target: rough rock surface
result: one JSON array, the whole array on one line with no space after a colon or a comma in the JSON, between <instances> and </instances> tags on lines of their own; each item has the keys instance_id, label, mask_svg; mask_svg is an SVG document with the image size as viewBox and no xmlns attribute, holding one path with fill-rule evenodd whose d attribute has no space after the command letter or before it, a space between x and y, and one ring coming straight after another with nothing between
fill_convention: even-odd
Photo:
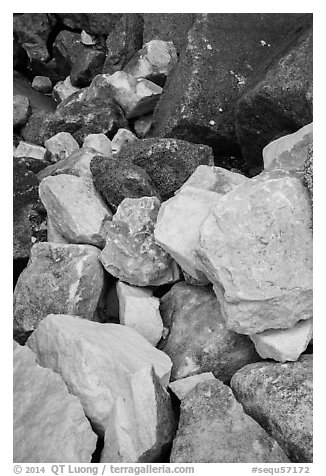
<instances>
[{"instance_id":1,"label":"rough rock surface","mask_svg":"<svg viewBox=\"0 0 326 476\"><path fill-rule=\"evenodd\" d=\"M254 362L259 358L249 337L241 335L227 329L223 320L219 303L213 291L209 288L204 288L190 285L182 282L175 284L169 292L162 297L160 309L162 318L165 327L169 328L169 334L160 346L163 351L169 355L173 363L171 379L175 380L206 372L211 372L222 381L228 381L236 371L248 363Z\"/></svg>"},{"instance_id":2,"label":"rough rock surface","mask_svg":"<svg viewBox=\"0 0 326 476\"><path fill-rule=\"evenodd\" d=\"M114 210L125 198L160 197L149 176L141 167L133 164L130 160L126 161L121 161L117 153L114 157L109 158L102 156L95 156L90 163L90 168L96 188L98 189L110 207Z\"/></svg>"},{"instance_id":3,"label":"rough rock surface","mask_svg":"<svg viewBox=\"0 0 326 476\"><path fill-rule=\"evenodd\" d=\"M77 142L70 133L64 132L60 132L55 135L43 143L46 149L46 158L49 162L54 163L64 159L70 156L74 152L80 148Z\"/></svg>"},{"instance_id":4,"label":"rough rock surface","mask_svg":"<svg viewBox=\"0 0 326 476\"><path fill-rule=\"evenodd\" d=\"M46 62L50 57L47 47L48 40L52 26L52 22L48 14L44 13L24 13L24 14L13 17L13 29L15 37L19 45L21 45L27 52L30 60L34 58Z\"/></svg>"},{"instance_id":5,"label":"rough rock surface","mask_svg":"<svg viewBox=\"0 0 326 476\"><path fill-rule=\"evenodd\" d=\"M38 327L28 340L28 346L36 353L39 364L50 368L61 375L68 387L70 392L79 398L86 414L96 431L103 435L110 421L110 413L118 397L128 395L131 381L133 377L137 380L138 372L150 373L153 366L160 383L166 388L169 380L171 365L169 357L151 345L133 329L117 324L104 324L87 321L71 315L49 315Z\"/></svg>"},{"instance_id":6,"label":"rough rock surface","mask_svg":"<svg viewBox=\"0 0 326 476\"><path fill-rule=\"evenodd\" d=\"M61 81L55 84L53 88L52 95L57 102L60 102L66 99L76 92L77 92L81 89L76 87L71 84L70 76L69 76L63 81Z\"/></svg>"},{"instance_id":7,"label":"rough rock surface","mask_svg":"<svg viewBox=\"0 0 326 476\"><path fill-rule=\"evenodd\" d=\"M249 416L244 412L243 408L236 400L230 388L216 379L211 381L200 383L184 398L181 404L181 415L177 434L174 440L170 461L172 463L283 463L289 461L285 454L276 441L269 437L265 431Z\"/></svg>"},{"instance_id":8,"label":"rough rock surface","mask_svg":"<svg viewBox=\"0 0 326 476\"><path fill-rule=\"evenodd\" d=\"M283 364L272 362L260 362L246 366L235 374L231 381L231 387L237 399L243 406L246 412L254 418L271 436L277 440L292 462L312 462L312 427L313 423L312 418L313 393L312 388L313 373L312 364L312 355L302 355L297 362Z\"/></svg>"},{"instance_id":9,"label":"rough rock surface","mask_svg":"<svg viewBox=\"0 0 326 476\"><path fill-rule=\"evenodd\" d=\"M32 85L33 89L42 93L51 93L52 89L52 84L51 79L45 76L36 76L33 78Z\"/></svg>"},{"instance_id":10,"label":"rough rock surface","mask_svg":"<svg viewBox=\"0 0 326 476\"><path fill-rule=\"evenodd\" d=\"M133 328L155 346L161 340L163 329L163 325L159 310L160 304L159 299L153 296L153 291L150 289L142 288L128 285L120 281L116 285L117 292L119 303L119 320L121 324L126 325Z\"/></svg>"},{"instance_id":11,"label":"rough rock surface","mask_svg":"<svg viewBox=\"0 0 326 476\"><path fill-rule=\"evenodd\" d=\"M40 367L36 362L36 355L26 346L21 346L14 342L13 385L13 433L14 443L13 448L14 452L13 459L14 463L60 463L64 462L79 463L90 463L92 454L95 449L97 438L84 414L83 409L78 399L70 394L62 378L51 370Z\"/></svg>"},{"instance_id":12,"label":"rough rock surface","mask_svg":"<svg viewBox=\"0 0 326 476\"><path fill-rule=\"evenodd\" d=\"M122 14L120 13L57 13L55 14L62 23L64 25L74 30L85 30L88 34L95 35L108 35L113 29L115 25L119 20Z\"/></svg>"},{"instance_id":13,"label":"rough rock surface","mask_svg":"<svg viewBox=\"0 0 326 476\"><path fill-rule=\"evenodd\" d=\"M26 332L34 330L42 319L50 313L65 313L76 314L87 319L92 319L100 296L103 284L103 270L98 258L100 250L90 245L69 245L53 243L37 243L32 248L29 262L27 267L21 274L16 285L14 296L14 318L16 326Z\"/></svg>"},{"instance_id":14,"label":"rough rock surface","mask_svg":"<svg viewBox=\"0 0 326 476\"><path fill-rule=\"evenodd\" d=\"M112 148L112 152L115 154L119 152L123 146L124 145L130 142L133 142L139 139L130 131L130 130L122 128L120 128L114 136L111 143Z\"/></svg>"},{"instance_id":15,"label":"rough rock surface","mask_svg":"<svg viewBox=\"0 0 326 476\"><path fill-rule=\"evenodd\" d=\"M108 74L112 74L117 71L122 70L125 65L142 46L143 40L143 26L144 22L142 14L132 13L124 13L116 24L114 29L108 36L106 40L106 58L103 66L102 73Z\"/></svg>"},{"instance_id":16,"label":"rough rock surface","mask_svg":"<svg viewBox=\"0 0 326 476\"><path fill-rule=\"evenodd\" d=\"M27 122L19 131L20 136L25 142L33 144L40 146L43 146L43 138L41 135L41 127L43 124L45 119L49 113L43 110L39 110L38 112L32 113Z\"/></svg>"},{"instance_id":17,"label":"rough rock surface","mask_svg":"<svg viewBox=\"0 0 326 476\"><path fill-rule=\"evenodd\" d=\"M87 147L93 149L102 154L108 157L111 156L111 141L105 134L101 133L99 134L91 134L87 136L84 140L83 144L83 148Z\"/></svg>"},{"instance_id":18,"label":"rough rock surface","mask_svg":"<svg viewBox=\"0 0 326 476\"><path fill-rule=\"evenodd\" d=\"M31 109L29 100L27 97L19 95L14 95L13 98L13 127L15 128L19 128L27 123L29 117L31 113Z\"/></svg>"},{"instance_id":19,"label":"rough rock surface","mask_svg":"<svg viewBox=\"0 0 326 476\"><path fill-rule=\"evenodd\" d=\"M311 211L308 195L300 180L285 173L276 171L259 176L247 181L222 197L201 227L200 245L197 251L198 257L208 277L215 285L214 289L220 301L223 315L229 328L244 334L254 334L265 330L292 327L298 320L312 318L312 234L310 228Z\"/></svg>"},{"instance_id":20,"label":"rough rock surface","mask_svg":"<svg viewBox=\"0 0 326 476\"><path fill-rule=\"evenodd\" d=\"M205 381L212 380L216 380L212 372L206 372L199 374L195 375L176 380L170 383L168 387L179 399L179 400L183 400L188 393L198 384Z\"/></svg>"},{"instance_id":21,"label":"rough rock surface","mask_svg":"<svg viewBox=\"0 0 326 476\"><path fill-rule=\"evenodd\" d=\"M105 52L97 49L87 49L82 51L78 57L74 62L71 69L70 76L71 84L76 87L84 87L89 86L92 80L96 75L101 73L102 69L105 59Z\"/></svg>"},{"instance_id":22,"label":"rough rock surface","mask_svg":"<svg viewBox=\"0 0 326 476\"><path fill-rule=\"evenodd\" d=\"M312 337L313 327L313 321L312 318L300 321L290 328L278 330L267 330L261 333L249 336L254 343L258 354L263 358L271 358L279 362L296 361L299 357L306 349Z\"/></svg>"},{"instance_id":23,"label":"rough rock surface","mask_svg":"<svg viewBox=\"0 0 326 476\"><path fill-rule=\"evenodd\" d=\"M303 165L303 184L305 185L309 192L311 200L312 203L313 201L313 148L312 143L311 145L308 149L308 151L306 159Z\"/></svg>"},{"instance_id":24,"label":"rough rock surface","mask_svg":"<svg viewBox=\"0 0 326 476\"><path fill-rule=\"evenodd\" d=\"M75 61L78 61L78 58L88 49L81 42L79 33L66 30L62 30L57 35L53 44L53 55L58 65L61 74L64 78L70 74L72 68Z\"/></svg>"},{"instance_id":25,"label":"rough rock surface","mask_svg":"<svg viewBox=\"0 0 326 476\"><path fill-rule=\"evenodd\" d=\"M111 219L112 214L95 188L91 179L65 174L47 177L41 181L39 189L40 197L46 209L52 224L56 231L70 242L78 244L88 244L104 248L106 241L106 234L109 229L107 225Z\"/></svg>"},{"instance_id":26,"label":"rough rock surface","mask_svg":"<svg viewBox=\"0 0 326 476\"><path fill-rule=\"evenodd\" d=\"M152 40L144 45L142 49L137 52L126 65L123 69L123 71L137 78L145 78L161 86L163 86L169 73L176 65L178 60L177 53L172 41Z\"/></svg>"},{"instance_id":27,"label":"rough rock surface","mask_svg":"<svg viewBox=\"0 0 326 476\"><path fill-rule=\"evenodd\" d=\"M313 63L312 50L313 46L312 27L312 19L310 15L305 15L305 20L301 26L298 22L296 27L283 43L281 48L268 58L266 63L252 76L251 80L236 106L236 112L235 121L237 137L240 144L243 156L249 167L253 168L261 163L261 156L263 148L272 141L282 136L293 133L313 120L312 113L312 103Z\"/></svg>"},{"instance_id":28,"label":"rough rock surface","mask_svg":"<svg viewBox=\"0 0 326 476\"><path fill-rule=\"evenodd\" d=\"M14 154L16 158L22 157L26 157L33 158L41 160L45 160L46 149L43 147L25 142L21 141L18 145Z\"/></svg>"},{"instance_id":29,"label":"rough rock surface","mask_svg":"<svg viewBox=\"0 0 326 476\"><path fill-rule=\"evenodd\" d=\"M131 377L129 387L125 394L117 399L110 416L110 420L105 435L104 447L101 456L101 462L128 463L140 463L160 461L161 454L168 449L172 441L175 431L175 422L169 394L161 387L158 379L153 370L149 373L148 368L144 368Z\"/></svg>"},{"instance_id":30,"label":"rough rock surface","mask_svg":"<svg viewBox=\"0 0 326 476\"><path fill-rule=\"evenodd\" d=\"M123 281L137 286L160 285L176 281L179 277L179 271L177 265L165 251L154 242L154 227L161 202L155 197L143 197L138 199L127 198L122 201L108 226L106 238L106 245L100 255L100 259L104 267L109 273Z\"/></svg>"},{"instance_id":31,"label":"rough rock surface","mask_svg":"<svg viewBox=\"0 0 326 476\"><path fill-rule=\"evenodd\" d=\"M212 151L209 147L199 144L191 144L187 142L175 139L167 139L154 138L150 139L145 139L128 145L121 150L118 157L121 162L128 160L141 167L147 172L156 188L164 201L173 196L174 192L182 186L199 165L213 165L213 156Z\"/></svg>"}]
</instances>

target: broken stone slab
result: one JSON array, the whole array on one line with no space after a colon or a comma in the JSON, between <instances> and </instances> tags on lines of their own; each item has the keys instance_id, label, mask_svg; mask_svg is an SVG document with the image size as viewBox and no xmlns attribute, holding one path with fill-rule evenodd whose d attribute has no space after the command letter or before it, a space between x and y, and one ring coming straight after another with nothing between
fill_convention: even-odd
<instances>
[{"instance_id":1,"label":"broken stone slab","mask_svg":"<svg viewBox=\"0 0 326 476\"><path fill-rule=\"evenodd\" d=\"M14 342L13 362L13 428L14 450L13 459L14 463L53 463L67 461L74 463L90 463L96 446L97 436L92 430L89 422L85 416L82 406L78 399L70 394L62 378L51 370L43 368L36 363L36 355L26 346L21 346Z\"/></svg>"},{"instance_id":2,"label":"broken stone slab","mask_svg":"<svg viewBox=\"0 0 326 476\"><path fill-rule=\"evenodd\" d=\"M99 152L89 148L83 147L77 150L68 157L59 161L52 165L50 165L39 172L37 176L40 181L49 176L53 176L62 174L66 174L87 178L92 180L93 178L92 174L90 170L90 164L92 159L100 154Z\"/></svg>"},{"instance_id":3,"label":"broken stone slab","mask_svg":"<svg viewBox=\"0 0 326 476\"><path fill-rule=\"evenodd\" d=\"M159 462L162 454L169 449L176 429L175 419L172 408L169 394L163 388L153 370L149 372L148 368L143 368L131 377L129 385L123 397L119 396L110 414L110 420L105 433L104 446L101 456L101 462L129 463Z\"/></svg>"},{"instance_id":4,"label":"broken stone slab","mask_svg":"<svg viewBox=\"0 0 326 476\"><path fill-rule=\"evenodd\" d=\"M82 244L88 244L104 248L106 241L107 223L111 220L112 214L104 202L101 196L95 188L92 180L86 178L65 174L47 177L42 180L39 187L39 194L53 225L57 232L71 243Z\"/></svg>"},{"instance_id":5,"label":"broken stone slab","mask_svg":"<svg viewBox=\"0 0 326 476\"><path fill-rule=\"evenodd\" d=\"M259 355L263 358L271 358L279 362L296 361L299 357L306 349L312 337L313 329L313 318L297 322L293 327L286 329L277 329L267 330L261 333L250 335L251 340L252 340Z\"/></svg>"},{"instance_id":6,"label":"broken stone slab","mask_svg":"<svg viewBox=\"0 0 326 476\"><path fill-rule=\"evenodd\" d=\"M55 135L43 143L46 149L46 154L45 158L51 163L55 163L68 157L74 152L80 148L77 142L70 133L64 132L60 132Z\"/></svg>"},{"instance_id":7,"label":"broken stone slab","mask_svg":"<svg viewBox=\"0 0 326 476\"><path fill-rule=\"evenodd\" d=\"M135 120L134 125L134 130L138 138L141 139L145 138L151 128L153 120L153 114L149 114L144 116L143 116Z\"/></svg>"},{"instance_id":8,"label":"broken stone slab","mask_svg":"<svg viewBox=\"0 0 326 476\"><path fill-rule=\"evenodd\" d=\"M13 128L19 128L23 126L27 123L28 119L31 114L31 109L29 100L27 97L20 95L14 95L13 98Z\"/></svg>"},{"instance_id":9,"label":"broken stone slab","mask_svg":"<svg viewBox=\"0 0 326 476\"><path fill-rule=\"evenodd\" d=\"M159 299L153 296L153 290L140 287L127 285L119 280L116 285L117 292L119 303L119 320L121 324L126 325L133 328L149 341L154 346L159 342L162 336L163 329L163 325L159 309L160 303Z\"/></svg>"},{"instance_id":10,"label":"broken stone slab","mask_svg":"<svg viewBox=\"0 0 326 476\"><path fill-rule=\"evenodd\" d=\"M171 359L173 363L171 377L172 381L205 372L211 372L222 381L228 381L236 371L245 365L259 359L254 347L248 336L241 335L227 329L222 316L220 305L212 289L194 286L182 282L174 285L169 292L165 294L161 300L160 310L164 326L170 331L159 346Z\"/></svg>"},{"instance_id":11,"label":"broken stone slab","mask_svg":"<svg viewBox=\"0 0 326 476\"><path fill-rule=\"evenodd\" d=\"M132 328L118 324L104 324L88 321L72 315L49 315L42 322L28 340L28 346L36 353L38 363L44 367L48 367L61 375L68 387L69 391L80 399L86 415L90 420L95 431L102 435L110 423L111 413L114 405L119 397L128 397L132 377L137 380L138 372L151 374L153 367L161 385L165 388L168 384L172 364L168 356L153 346ZM137 422L142 426L142 421ZM124 422L119 422L122 427Z\"/></svg>"},{"instance_id":12,"label":"broken stone slab","mask_svg":"<svg viewBox=\"0 0 326 476\"><path fill-rule=\"evenodd\" d=\"M288 463L289 459L276 441L270 437L258 423L245 413L242 406L236 400L230 388L217 379L200 383L181 401L181 414L177 433L173 443L170 459L170 463Z\"/></svg>"},{"instance_id":13,"label":"broken stone slab","mask_svg":"<svg viewBox=\"0 0 326 476\"><path fill-rule=\"evenodd\" d=\"M138 117L153 111L158 100L162 92L162 88L154 83L145 79L139 78L135 78L122 71L118 71L111 75L101 75L104 82L108 85L112 96L122 109L128 119Z\"/></svg>"},{"instance_id":14,"label":"broken stone slab","mask_svg":"<svg viewBox=\"0 0 326 476\"><path fill-rule=\"evenodd\" d=\"M243 406L247 414L256 420L272 437L276 439L293 463L313 462L313 378L312 355L302 355L297 362L285 363L279 363L267 361L251 364L244 367L235 374L231 381L231 387L237 399Z\"/></svg>"},{"instance_id":15,"label":"broken stone slab","mask_svg":"<svg viewBox=\"0 0 326 476\"><path fill-rule=\"evenodd\" d=\"M28 143L23 141L19 141L21 142L18 145L14 154L14 157L29 157L44 161L45 159L46 149L43 147L33 144Z\"/></svg>"},{"instance_id":16,"label":"broken stone slab","mask_svg":"<svg viewBox=\"0 0 326 476\"><path fill-rule=\"evenodd\" d=\"M83 148L89 148L93 149L102 154L106 156L111 156L112 151L110 139L105 135L105 134L102 133L98 134L90 134L86 137L85 138L83 144Z\"/></svg>"},{"instance_id":17,"label":"broken stone slab","mask_svg":"<svg viewBox=\"0 0 326 476\"><path fill-rule=\"evenodd\" d=\"M53 98L58 102L60 102L66 99L76 92L81 91L79 90L81 89L76 87L71 84L70 76L69 76L63 81L61 81L54 85L52 93Z\"/></svg>"},{"instance_id":18,"label":"broken stone slab","mask_svg":"<svg viewBox=\"0 0 326 476\"><path fill-rule=\"evenodd\" d=\"M108 226L106 238L106 245L100 256L101 263L109 273L123 281L136 286L156 286L177 281L179 277L179 272L176 262L154 241L154 228L161 202L155 197L143 197L138 199L127 198L122 201Z\"/></svg>"},{"instance_id":19,"label":"broken stone slab","mask_svg":"<svg viewBox=\"0 0 326 476\"><path fill-rule=\"evenodd\" d=\"M189 186L225 195L224 194L229 192L242 183L249 179L244 175L224 169L224 168L206 165L199 165L186 182L174 193L176 194L180 192L185 188Z\"/></svg>"},{"instance_id":20,"label":"broken stone slab","mask_svg":"<svg viewBox=\"0 0 326 476\"><path fill-rule=\"evenodd\" d=\"M168 387L178 398L179 400L183 400L190 391L199 383L211 380L216 380L212 372L205 372L200 374L195 375L176 380L170 383Z\"/></svg>"},{"instance_id":21,"label":"broken stone slab","mask_svg":"<svg viewBox=\"0 0 326 476\"><path fill-rule=\"evenodd\" d=\"M14 297L14 318L17 326L25 332L33 331L37 327L41 320L51 313L65 313L76 314L86 319L92 319L102 290L104 277L103 269L98 259L100 249L90 245L85 245L50 243L37 243L31 249L30 259L26 268L20 275L15 288Z\"/></svg>"},{"instance_id":22,"label":"broken stone slab","mask_svg":"<svg viewBox=\"0 0 326 476\"><path fill-rule=\"evenodd\" d=\"M209 282L201 270L196 257L195 251L199 244L200 232L201 227L206 218L220 199L220 195L214 192L187 186L175 196L164 202L160 208L154 230L154 235L156 243L162 247L166 252L170 254L181 267L185 271L192 277L204 283L208 284Z\"/></svg>"},{"instance_id":23,"label":"broken stone slab","mask_svg":"<svg viewBox=\"0 0 326 476\"><path fill-rule=\"evenodd\" d=\"M214 290L221 304L222 312L228 328L244 334L255 334L266 330L292 327L298 321L312 317L312 235L310 227L311 211L309 196L300 180L281 170L263 174L243 183L221 198L203 224L200 233L200 243L197 249L197 258L210 281L214 283Z\"/></svg>"},{"instance_id":24,"label":"broken stone slab","mask_svg":"<svg viewBox=\"0 0 326 476\"><path fill-rule=\"evenodd\" d=\"M163 86L168 75L176 65L178 60L177 53L172 41L153 40L144 44L143 48L136 53L126 65L123 69L123 71L134 77L147 79L161 86Z\"/></svg>"},{"instance_id":25,"label":"broken stone slab","mask_svg":"<svg viewBox=\"0 0 326 476\"><path fill-rule=\"evenodd\" d=\"M32 88L39 92L46 94L51 93L52 89L52 83L50 78L46 76L35 76L33 79L32 84Z\"/></svg>"},{"instance_id":26,"label":"broken stone slab","mask_svg":"<svg viewBox=\"0 0 326 476\"><path fill-rule=\"evenodd\" d=\"M294 172L302 173L305 160L308 154L308 149L311 145L313 141L313 123L311 123L301 128L297 132L282 137L269 143L263 150L264 170L269 171L275 169L282 169Z\"/></svg>"},{"instance_id":27,"label":"broken stone slab","mask_svg":"<svg viewBox=\"0 0 326 476\"><path fill-rule=\"evenodd\" d=\"M125 144L139 140L130 130L126 129L120 128L114 136L111 142L112 152L114 154L118 153Z\"/></svg>"}]
</instances>

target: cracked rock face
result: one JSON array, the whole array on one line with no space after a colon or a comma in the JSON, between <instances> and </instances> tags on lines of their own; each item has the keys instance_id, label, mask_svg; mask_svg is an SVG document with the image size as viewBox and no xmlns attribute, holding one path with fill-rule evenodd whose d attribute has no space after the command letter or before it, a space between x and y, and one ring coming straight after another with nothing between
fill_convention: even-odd
<instances>
[{"instance_id":1,"label":"cracked rock face","mask_svg":"<svg viewBox=\"0 0 326 476\"><path fill-rule=\"evenodd\" d=\"M13 363L14 378L13 427L14 448L13 462L18 463L60 463L64 462L79 463L90 463L92 454L95 449L97 437L93 432L89 422L85 416L80 400L70 394L62 378L51 370L43 368L36 363L36 355L26 346L21 346L14 342Z\"/></svg>"}]
</instances>

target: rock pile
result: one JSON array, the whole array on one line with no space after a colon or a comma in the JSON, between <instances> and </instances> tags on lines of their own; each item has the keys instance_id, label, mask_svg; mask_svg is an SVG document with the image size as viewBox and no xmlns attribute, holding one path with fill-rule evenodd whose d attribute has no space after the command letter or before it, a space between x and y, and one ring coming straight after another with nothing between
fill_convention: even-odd
<instances>
[{"instance_id":1,"label":"rock pile","mask_svg":"<svg viewBox=\"0 0 326 476\"><path fill-rule=\"evenodd\" d=\"M33 78L32 84L16 74L14 93L14 264L17 272L14 297L14 462L156 462L275 463L312 462L312 137L311 14L68 14L21 14L14 17L14 67Z\"/></svg>"}]
</instances>

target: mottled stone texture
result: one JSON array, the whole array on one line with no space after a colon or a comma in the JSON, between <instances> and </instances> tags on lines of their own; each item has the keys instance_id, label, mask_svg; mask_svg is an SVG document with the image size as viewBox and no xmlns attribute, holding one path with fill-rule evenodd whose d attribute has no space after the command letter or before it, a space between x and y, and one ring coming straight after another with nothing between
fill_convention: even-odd
<instances>
[{"instance_id":1,"label":"mottled stone texture","mask_svg":"<svg viewBox=\"0 0 326 476\"><path fill-rule=\"evenodd\" d=\"M237 399L243 406L246 412L254 418L277 441L287 454L291 461L297 463L312 462L312 450L313 440L312 436L313 426L313 417L312 413L313 403L313 393L312 389L313 379L312 355L304 355L296 362L283 364L271 362L262 362L249 365L237 372L231 380L231 387Z\"/></svg>"},{"instance_id":2,"label":"mottled stone texture","mask_svg":"<svg viewBox=\"0 0 326 476\"><path fill-rule=\"evenodd\" d=\"M92 174L90 170L90 164L92 159L100 153L89 148L83 147L70 155L70 156L57 162L56 163L45 168L36 175L41 182L45 177L54 176L62 174L67 174L91 179L93 178Z\"/></svg>"}]
</instances>

